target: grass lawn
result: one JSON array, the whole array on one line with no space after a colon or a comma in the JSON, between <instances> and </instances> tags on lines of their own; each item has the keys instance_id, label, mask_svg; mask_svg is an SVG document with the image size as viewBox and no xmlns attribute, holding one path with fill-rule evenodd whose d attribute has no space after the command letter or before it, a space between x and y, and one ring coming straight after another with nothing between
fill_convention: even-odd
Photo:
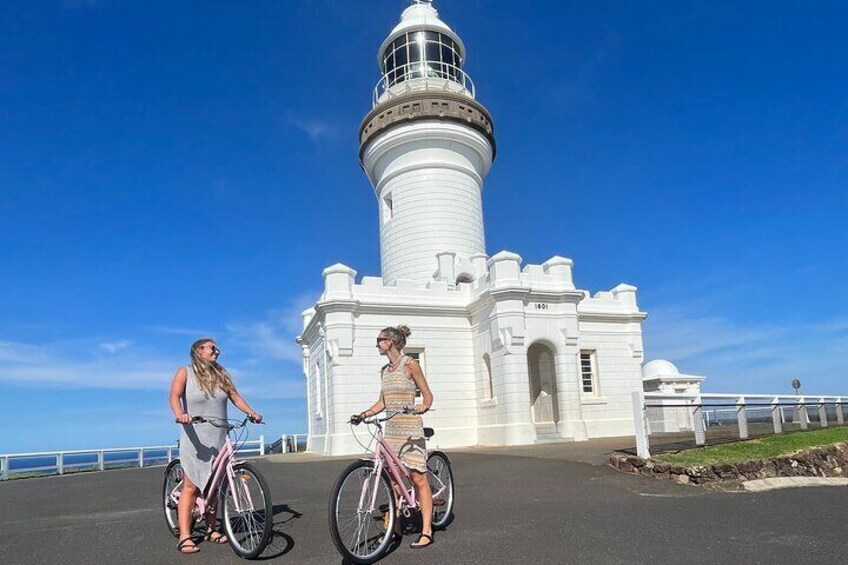
<instances>
[{"instance_id":1,"label":"grass lawn","mask_svg":"<svg viewBox=\"0 0 848 565\"><path fill-rule=\"evenodd\" d=\"M756 439L694 449L672 454L661 455L654 458L655 461L687 465L735 464L747 461L768 458L790 453L798 450L848 441L848 427L835 427L788 433Z\"/></svg>"}]
</instances>

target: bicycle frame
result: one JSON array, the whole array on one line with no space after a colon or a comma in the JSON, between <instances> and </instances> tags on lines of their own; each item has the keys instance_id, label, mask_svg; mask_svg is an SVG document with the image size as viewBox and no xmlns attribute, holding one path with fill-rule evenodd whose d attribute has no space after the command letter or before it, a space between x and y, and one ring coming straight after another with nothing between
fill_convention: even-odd
<instances>
[{"instance_id":1,"label":"bicycle frame","mask_svg":"<svg viewBox=\"0 0 848 565\"><path fill-rule=\"evenodd\" d=\"M197 497L194 509L200 517L204 516L209 506L208 502L216 497L223 479L225 478L230 489L235 492L234 472L233 467L238 462L235 457L235 451L228 432L223 446L213 462L213 471L211 479L205 489ZM181 493L181 482L175 486L170 496L177 503ZM236 512L242 512L240 500L237 496L233 498ZM253 502L250 498L250 490L245 490L247 501L252 509Z\"/></svg>"},{"instance_id":2,"label":"bicycle frame","mask_svg":"<svg viewBox=\"0 0 848 565\"><path fill-rule=\"evenodd\" d=\"M375 466L374 481L379 481L384 469L388 472L395 493L398 497L398 502L404 502L406 508L416 509L420 505L410 472L383 437L382 427L378 422L374 422L378 428L378 432L374 437L377 442L372 459ZM373 511L378 489L371 488L371 499L368 503L369 511ZM440 485L439 490L431 494L434 500L445 491L446 486L437 476L436 478ZM368 481L363 486L360 502L360 508L362 508L368 487Z\"/></svg>"}]
</instances>

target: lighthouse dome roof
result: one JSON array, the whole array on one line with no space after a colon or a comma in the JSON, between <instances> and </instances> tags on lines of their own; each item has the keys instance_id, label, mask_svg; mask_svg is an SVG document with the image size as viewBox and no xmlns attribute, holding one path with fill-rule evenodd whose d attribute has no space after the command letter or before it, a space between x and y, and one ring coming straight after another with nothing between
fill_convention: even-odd
<instances>
[{"instance_id":1,"label":"lighthouse dome roof","mask_svg":"<svg viewBox=\"0 0 848 565\"><path fill-rule=\"evenodd\" d=\"M402 12L400 21L392 30L382 44L378 52L377 58L380 63L388 45L398 37L407 32L426 30L440 32L450 37L457 44L461 56L465 58L465 46L461 39L447 24L440 19L437 11L431 2L422 1L412 4Z\"/></svg>"},{"instance_id":2,"label":"lighthouse dome roof","mask_svg":"<svg viewBox=\"0 0 848 565\"><path fill-rule=\"evenodd\" d=\"M656 359L645 364L642 368L643 379L650 379L660 377L675 377L680 375L679 371L675 365L666 360L660 359Z\"/></svg>"}]
</instances>

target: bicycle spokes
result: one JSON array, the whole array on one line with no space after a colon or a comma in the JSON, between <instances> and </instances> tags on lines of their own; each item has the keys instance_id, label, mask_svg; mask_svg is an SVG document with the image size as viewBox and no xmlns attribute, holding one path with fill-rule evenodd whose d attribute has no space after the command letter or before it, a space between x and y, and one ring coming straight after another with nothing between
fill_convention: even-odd
<instances>
[{"instance_id":1,"label":"bicycle spokes","mask_svg":"<svg viewBox=\"0 0 848 565\"><path fill-rule=\"evenodd\" d=\"M240 553L252 553L263 548L271 529L271 525L268 521L272 519L270 500L266 492L266 488L254 470L246 464L241 464L238 468L234 469L232 487L227 488L224 495L224 511L225 525L233 546L238 549Z\"/></svg>"},{"instance_id":2,"label":"bicycle spokes","mask_svg":"<svg viewBox=\"0 0 848 565\"><path fill-rule=\"evenodd\" d=\"M351 560L358 563L371 560L382 553L390 540L390 534L396 520L394 494L388 483L382 476L377 474L370 462L359 461L351 465L339 478L334 487L331 501L330 518L331 533L338 549Z\"/></svg>"}]
</instances>

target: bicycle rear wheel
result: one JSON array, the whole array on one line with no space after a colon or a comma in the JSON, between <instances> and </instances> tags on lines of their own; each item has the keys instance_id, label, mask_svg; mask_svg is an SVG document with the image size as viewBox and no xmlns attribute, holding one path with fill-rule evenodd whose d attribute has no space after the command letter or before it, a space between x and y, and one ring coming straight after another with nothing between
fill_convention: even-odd
<instances>
[{"instance_id":1,"label":"bicycle rear wheel","mask_svg":"<svg viewBox=\"0 0 848 565\"><path fill-rule=\"evenodd\" d=\"M179 536L177 501L171 496L177 489L178 493L182 489L183 473L180 461L178 458L171 461L167 466L164 473L163 488L163 498L165 519L168 527L174 536Z\"/></svg>"},{"instance_id":2,"label":"bicycle rear wheel","mask_svg":"<svg viewBox=\"0 0 848 565\"><path fill-rule=\"evenodd\" d=\"M429 454L427 462L429 472L427 474L433 496L433 511L432 524L435 529L441 529L447 526L453 518L452 510L454 505L455 491L453 476L449 459L443 452L434 451Z\"/></svg>"},{"instance_id":3,"label":"bicycle rear wheel","mask_svg":"<svg viewBox=\"0 0 848 565\"><path fill-rule=\"evenodd\" d=\"M222 482L224 487L222 494L224 527L232 548L238 556L247 559L252 559L260 555L270 540L273 523L273 511L270 491L262 474L249 463L239 463L233 466L234 477L232 489L227 481Z\"/></svg>"},{"instance_id":4,"label":"bicycle rear wheel","mask_svg":"<svg viewBox=\"0 0 848 565\"><path fill-rule=\"evenodd\" d=\"M333 541L340 553L349 561L358 565L368 565L380 559L388 549L396 519L395 500L389 481L385 475L375 476L374 462L361 460L353 463L342 472L333 486L329 508L329 527Z\"/></svg>"}]
</instances>

